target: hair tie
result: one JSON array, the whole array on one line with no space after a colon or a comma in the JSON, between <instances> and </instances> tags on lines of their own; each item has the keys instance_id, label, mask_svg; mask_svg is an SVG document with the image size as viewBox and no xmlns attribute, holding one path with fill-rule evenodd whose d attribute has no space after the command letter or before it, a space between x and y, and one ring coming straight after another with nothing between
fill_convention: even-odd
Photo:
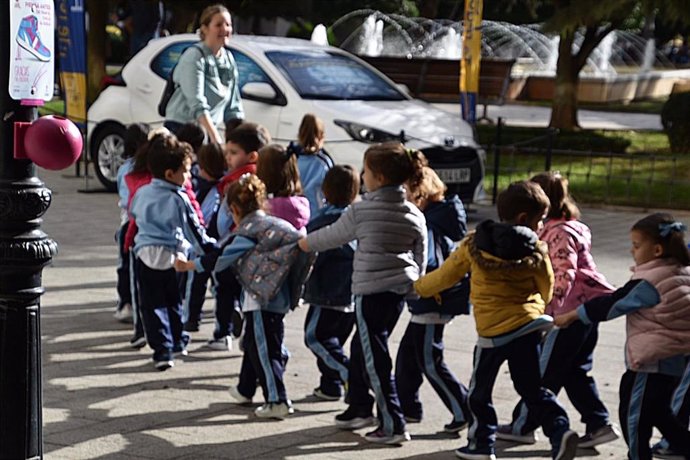
<instances>
[{"instance_id":1,"label":"hair tie","mask_svg":"<svg viewBox=\"0 0 690 460\"><path fill-rule=\"evenodd\" d=\"M254 185L250 183L250 179L252 175L251 173L245 173L240 176L239 180L239 184L242 186L247 188L247 190L253 193L254 191Z\"/></svg>"},{"instance_id":2,"label":"hair tie","mask_svg":"<svg viewBox=\"0 0 690 460\"><path fill-rule=\"evenodd\" d=\"M671 223L663 223L659 224L659 233L662 238L668 237L672 232L685 232L687 229L686 225L681 222L675 221Z\"/></svg>"},{"instance_id":3,"label":"hair tie","mask_svg":"<svg viewBox=\"0 0 690 460\"><path fill-rule=\"evenodd\" d=\"M406 148L405 151L408 156L412 161L413 157L413 153L414 155L416 153L416 149L408 148Z\"/></svg>"},{"instance_id":4,"label":"hair tie","mask_svg":"<svg viewBox=\"0 0 690 460\"><path fill-rule=\"evenodd\" d=\"M284 157L285 157L285 161L288 161L293 155L297 157L297 152L292 142L291 142L285 150Z\"/></svg>"}]
</instances>

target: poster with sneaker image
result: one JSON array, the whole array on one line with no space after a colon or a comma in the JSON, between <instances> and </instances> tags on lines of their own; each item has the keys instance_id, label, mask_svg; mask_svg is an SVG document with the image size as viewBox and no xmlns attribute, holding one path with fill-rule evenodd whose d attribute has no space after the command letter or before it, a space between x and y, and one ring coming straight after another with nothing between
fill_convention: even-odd
<instances>
[{"instance_id":1,"label":"poster with sneaker image","mask_svg":"<svg viewBox=\"0 0 690 460\"><path fill-rule=\"evenodd\" d=\"M16 100L36 101L41 100L46 101L52 99L54 87L54 11L53 0L10 0L8 4L10 9L10 21L9 40L10 44L9 83L9 92L11 97Z\"/></svg>"}]
</instances>

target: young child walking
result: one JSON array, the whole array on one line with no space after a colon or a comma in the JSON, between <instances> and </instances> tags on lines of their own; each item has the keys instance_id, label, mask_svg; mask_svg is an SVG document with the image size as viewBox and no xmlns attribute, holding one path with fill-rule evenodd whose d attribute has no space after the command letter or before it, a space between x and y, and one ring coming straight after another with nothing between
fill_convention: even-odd
<instances>
[{"instance_id":1,"label":"young child walking","mask_svg":"<svg viewBox=\"0 0 690 460\"><path fill-rule=\"evenodd\" d=\"M322 251L340 246L356 239L358 244L354 256L352 289L355 299L356 332L351 344L348 397L349 408L335 418L337 426L346 429L356 429L378 423L377 428L365 435L365 439L373 443L398 444L410 440L400 406L388 343L388 339L395 326L403 308L405 296L411 292L413 283L425 270L427 233L424 216L413 204L406 200L405 183L419 180L425 161L421 152L409 150L397 141L370 146L365 153L363 179L367 192L361 201L353 203L334 224L316 231L300 241L300 247L306 251ZM371 416L374 400L368 390L374 390L378 421Z\"/></svg>"},{"instance_id":2,"label":"young child walking","mask_svg":"<svg viewBox=\"0 0 690 460\"><path fill-rule=\"evenodd\" d=\"M174 136L159 136L152 141L148 151L148 165L153 178L151 182L138 190L131 203L130 213L136 220L138 228L134 246L140 303L140 309L149 346L153 349L153 361L157 370L165 370L174 366L174 354L185 354L189 336L183 331L182 304L177 276L173 266L176 258L187 255L190 245L194 245L196 252L202 254L215 248L215 241L207 236L183 188L185 182L189 180L189 170L191 166L191 148L188 144L177 141Z\"/></svg>"},{"instance_id":3,"label":"young child walking","mask_svg":"<svg viewBox=\"0 0 690 460\"><path fill-rule=\"evenodd\" d=\"M538 240L536 233L549 207L549 201L541 187L533 182L523 181L512 184L498 196L497 209L501 223L486 220L478 225L476 231L469 234L442 265L416 282L415 289L421 297L431 297L454 285L470 272L470 295L478 336L469 391L469 408L474 419L468 433L468 445L455 451L457 457L472 460L495 460L495 438L497 418L492 401L493 388L501 365L507 360L514 387L551 441L553 458L558 460L571 459L575 456L578 439L577 434L569 429L569 418L553 393L541 386L541 377L539 367L539 353L542 331L552 326L552 318L544 315L545 305L551 301L554 279L546 245Z\"/></svg>"},{"instance_id":4,"label":"young child walking","mask_svg":"<svg viewBox=\"0 0 690 460\"><path fill-rule=\"evenodd\" d=\"M591 254L591 233L589 227L579 220L580 212L575 202L568 192L568 181L558 173L546 172L535 176L530 180L540 185L549 199L550 205L544 226L538 233L541 240L547 243L554 274L554 288L552 301L546 306L546 314L555 317L575 309L581 304L595 297L609 293L615 290L598 271ZM617 427L610 423L608 411L601 400L595 381L591 373L593 366L593 351L598 339L598 323L587 324L578 323L566 329L555 328L548 332L543 342L540 364L543 386L557 395L563 387L586 427L586 431L579 441L579 448L590 448L617 439L619 435ZM501 439L531 444L536 442L535 430L539 425L524 403L520 401L513 412L512 423L498 426L497 437Z\"/></svg>"},{"instance_id":5,"label":"young child walking","mask_svg":"<svg viewBox=\"0 0 690 460\"><path fill-rule=\"evenodd\" d=\"M297 157L297 162L304 193L310 204L310 213L313 217L324 205L324 196L322 192L322 184L328 170L334 166L334 162L323 148L325 137L325 130L323 121L313 114L309 113L304 115L299 128L297 142L289 143L288 150L294 151Z\"/></svg>"},{"instance_id":6,"label":"young child walking","mask_svg":"<svg viewBox=\"0 0 690 460\"><path fill-rule=\"evenodd\" d=\"M425 376L452 415L452 420L444 426L444 432L457 433L466 427L471 418L467 403L467 389L456 377L445 363L443 338L445 326L458 314L469 314L469 279L463 279L456 285L442 292L438 298L408 300L407 304L412 316L399 346L396 361L395 374L402 411L407 422L420 422L423 417L423 407L419 397L419 389ZM446 186L430 167L424 166L421 183L416 187L410 186L408 196L425 215L428 232L427 273L437 269L456 247L455 242L461 240L467 232L466 214L462 203L457 195L445 199Z\"/></svg>"},{"instance_id":7,"label":"young child walking","mask_svg":"<svg viewBox=\"0 0 690 460\"><path fill-rule=\"evenodd\" d=\"M680 420L672 408L672 398L686 368L686 355L690 354L690 256L684 240L685 225L664 213L656 213L642 219L633 225L630 233L631 251L635 264L631 281L611 294L588 301L576 309L556 317L556 325L565 327L578 320L585 324L612 319L626 314L625 372L620 381L620 395L619 418L628 448L628 458L635 460L648 460L652 458L650 444L653 428L657 428L677 453L685 458L690 458L690 433L687 428L687 420Z\"/></svg>"},{"instance_id":8,"label":"young child walking","mask_svg":"<svg viewBox=\"0 0 690 460\"><path fill-rule=\"evenodd\" d=\"M232 268L242 284L242 307L245 317L244 353L240 373L239 385L231 387L231 394L238 403L250 403L254 395L258 378L266 403L255 410L256 417L283 419L294 411L287 395L283 378L285 367L282 351L284 336L284 317L293 304L289 283L290 271L299 254L296 244L301 235L290 225L281 219L267 215L264 211L266 196L265 186L255 175L247 174L229 186L226 195L236 226L231 239L226 242L217 258L210 256L186 262L182 260L176 261L176 270L208 270L212 268L218 273Z\"/></svg>"},{"instance_id":9,"label":"young child walking","mask_svg":"<svg viewBox=\"0 0 690 460\"><path fill-rule=\"evenodd\" d=\"M313 395L322 400L339 400L343 395L343 388L349 380L349 359L343 348L354 327L354 306L351 289L354 252L357 245L353 240L341 246L319 253L312 272L305 289L304 301L310 304L305 323L305 343L315 356L321 376L319 385L313 390ZM327 205L317 211L307 226L307 231L310 233L332 224L338 220L359 194L360 180L357 170L348 165L336 165L326 173L322 186Z\"/></svg>"}]
</instances>

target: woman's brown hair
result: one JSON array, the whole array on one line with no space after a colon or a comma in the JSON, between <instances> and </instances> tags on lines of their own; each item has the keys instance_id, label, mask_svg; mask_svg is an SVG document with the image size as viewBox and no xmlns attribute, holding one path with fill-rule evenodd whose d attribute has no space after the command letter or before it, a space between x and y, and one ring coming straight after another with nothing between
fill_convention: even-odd
<instances>
[{"instance_id":1,"label":"woman's brown hair","mask_svg":"<svg viewBox=\"0 0 690 460\"><path fill-rule=\"evenodd\" d=\"M267 193L275 197L286 197L302 195L302 188L296 156L292 150L286 150L283 146L276 144L270 144L260 149L257 164L257 175L265 184Z\"/></svg>"},{"instance_id":2,"label":"woman's brown hair","mask_svg":"<svg viewBox=\"0 0 690 460\"><path fill-rule=\"evenodd\" d=\"M206 26L208 27L213 17L217 14L222 13L226 13L230 14L228 8L221 4L216 4L206 7L201 13L199 19L199 35L202 41L206 38L200 26Z\"/></svg>"}]
</instances>

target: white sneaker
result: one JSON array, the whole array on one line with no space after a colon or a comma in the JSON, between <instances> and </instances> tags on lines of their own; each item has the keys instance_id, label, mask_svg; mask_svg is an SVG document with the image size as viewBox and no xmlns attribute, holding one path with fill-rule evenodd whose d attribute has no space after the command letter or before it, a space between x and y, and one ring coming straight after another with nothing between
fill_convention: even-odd
<instances>
[{"instance_id":1,"label":"white sneaker","mask_svg":"<svg viewBox=\"0 0 690 460\"><path fill-rule=\"evenodd\" d=\"M215 350L224 351L232 351L232 339L228 336L217 339L211 339L206 342L205 347Z\"/></svg>"},{"instance_id":2,"label":"white sneaker","mask_svg":"<svg viewBox=\"0 0 690 460\"><path fill-rule=\"evenodd\" d=\"M294 410L292 406L285 402L281 403L266 403L259 407L254 411L255 415L260 418L272 418L281 420L289 415L294 413Z\"/></svg>"},{"instance_id":3,"label":"white sneaker","mask_svg":"<svg viewBox=\"0 0 690 460\"><path fill-rule=\"evenodd\" d=\"M241 394L238 389L237 386L233 385L229 387L229 392L231 396L235 401L238 404L244 405L251 404L252 402L252 398L247 397Z\"/></svg>"},{"instance_id":4,"label":"white sneaker","mask_svg":"<svg viewBox=\"0 0 690 460\"><path fill-rule=\"evenodd\" d=\"M130 303L126 303L121 308L116 310L113 316L117 321L124 323L133 323L133 311L132 307Z\"/></svg>"},{"instance_id":5,"label":"white sneaker","mask_svg":"<svg viewBox=\"0 0 690 460\"><path fill-rule=\"evenodd\" d=\"M525 444L534 444L538 441L538 437L535 431L527 432L529 433L523 434L513 433L513 428L511 424L499 424L497 428L496 434L496 438L502 440L515 442Z\"/></svg>"},{"instance_id":6,"label":"white sneaker","mask_svg":"<svg viewBox=\"0 0 690 460\"><path fill-rule=\"evenodd\" d=\"M154 361L154 365L156 369L160 371L164 371L174 367L174 361L172 360L162 360L160 361Z\"/></svg>"}]
</instances>

